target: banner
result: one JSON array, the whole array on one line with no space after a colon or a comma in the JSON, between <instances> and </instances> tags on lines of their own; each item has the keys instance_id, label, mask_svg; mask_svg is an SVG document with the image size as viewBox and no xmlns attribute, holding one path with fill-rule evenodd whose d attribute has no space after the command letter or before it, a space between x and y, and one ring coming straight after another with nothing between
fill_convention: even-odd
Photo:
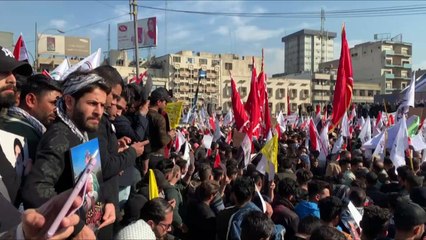
<instances>
[{"instance_id":1,"label":"banner","mask_svg":"<svg viewBox=\"0 0 426 240\"><path fill-rule=\"evenodd\" d=\"M166 106L166 111L168 114L170 125L171 129L175 129L179 124L183 108L183 102L174 102L172 103L168 103Z\"/></svg>"}]
</instances>

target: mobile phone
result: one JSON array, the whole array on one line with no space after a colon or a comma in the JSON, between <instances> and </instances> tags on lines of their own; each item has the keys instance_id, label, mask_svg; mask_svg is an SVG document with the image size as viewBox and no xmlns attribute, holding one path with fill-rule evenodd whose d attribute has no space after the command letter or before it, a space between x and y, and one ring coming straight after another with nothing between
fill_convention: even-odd
<instances>
[{"instance_id":1,"label":"mobile phone","mask_svg":"<svg viewBox=\"0 0 426 240\"><path fill-rule=\"evenodd\" d=\"M47 238L51 238L57 231L61 222L64 217L73 214L82 206L84 201L82 203L79 207L71 210L72 205L76 197L83 191L83 197L86 190L85 191L86 184L88 177L94 169L96 162L96 157L100 150L96 150L92 156L89 162L86 166L70 195L64 205L47 232Z\"/></svg>"}]
</instances>

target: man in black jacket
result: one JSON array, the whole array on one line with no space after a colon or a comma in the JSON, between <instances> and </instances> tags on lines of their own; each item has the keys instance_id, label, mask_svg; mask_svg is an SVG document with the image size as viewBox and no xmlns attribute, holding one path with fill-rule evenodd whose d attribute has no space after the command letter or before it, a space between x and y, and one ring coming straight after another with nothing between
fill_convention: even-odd
<instances>
[{"instance_id":1,"label":"man in black jacket","mask_svg":"<svg viewBox=\"0 0 426 240\"><path fill-rule=\"evenodd\" d=\"M103 113L107 95L111 89L106 85L101 77L91 72L87 73L76 72L68 76L63 85L63 97L57 102L57 112L59 119L48 130L41 139L38 147L34 164L31 172L25 181L22 195L25 207L35 208L40 206L54 196L74 186L74 178L70 158L70 149L89 140L87 133L96 131L100 123ZM101 228L114 222L115 220L115 208L111 198L111 194L107 192L110 189L101 183L101 196L99 201L104 203ZM80 239L91 239L95 238L93 231L84 225L83 220L74 228L74 236Z\"/></svg>"}]
</instances>

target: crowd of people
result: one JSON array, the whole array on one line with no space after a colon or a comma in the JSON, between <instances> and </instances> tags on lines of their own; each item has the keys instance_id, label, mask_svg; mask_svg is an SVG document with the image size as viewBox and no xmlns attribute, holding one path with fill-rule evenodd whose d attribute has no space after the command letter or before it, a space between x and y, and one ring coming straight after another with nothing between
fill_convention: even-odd
<instances>
[{"instance_id":1,"label":"crowd of people","mask_svg":"<svg viewBox=\"0 0 426 240\"><path fill-rule=\"evenodd\" d=\"M356 130L338 152L327 156L326 164L319 164L318 155L305 141L309 137L304 128L288 126L285 132L279 133L278 170L273 179L256 167L263 157L259 152L265 144L265 139L253 139L252 159L247 163L241 146L236 147L232 139L227 138L229 132L236 131L231 125L215 125L224 134L206 147L204 135L214 135L212 128L184 124L172 130L166 110L167 104L174 101L172 93L161 87L151 90L140 84L125 84L117 70L110 65L103 65L89 71L75 71L60 82L41 74L35 74L28 63L16 61L9 50L0 46L0 130L24 137L28 152L28 160L17 168L7 159L3 148L0 152L0 239L45 239L47 231L68 198L75 184L70 155L70 149L98 137L102 172L96 209L91 209L89 222L88 212L79 207L86 201L84 195L74 199L73 205L76 209L63 218L53 239L118 239L247 240L310 239L315 240L372 239L424 239L426 218L426 189L423 185L426 167L421 161L421 154L407 155L406 165L395 168L388 152L384 157L366 157ZM337 139L337 129L330 134L330 148ZM223 114L210 113L219 122ZM186 144L175 144L182 139L177 136L182 136Z\"/></svg>"}]
</instances>

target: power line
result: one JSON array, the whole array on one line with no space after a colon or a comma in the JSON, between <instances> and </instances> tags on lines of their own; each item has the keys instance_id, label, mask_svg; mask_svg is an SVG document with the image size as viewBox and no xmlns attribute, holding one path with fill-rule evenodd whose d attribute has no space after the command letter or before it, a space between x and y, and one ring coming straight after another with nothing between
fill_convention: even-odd
<instances>
[{"instance_id":1,"label":"power line","mask_svg":"<svg viewBox=\"0 0 426 240\"><path fill-rule=\"evenodd\" d=\"M426 14L426 5L407 5L405 6L379 7L374 8L356 9L341 10L327 11L327 17L334 18L345 18L368 17L398 16ZM320 12L309 11L301 12L273 12L261 13L239 12L222 12L196 11L175 9L155 7L141 5L138 7L149 9L170 12L190 14L207 15L219 16L240 17L250 17L273 18L320 18Z\"/></svg>"}]
</instances>

